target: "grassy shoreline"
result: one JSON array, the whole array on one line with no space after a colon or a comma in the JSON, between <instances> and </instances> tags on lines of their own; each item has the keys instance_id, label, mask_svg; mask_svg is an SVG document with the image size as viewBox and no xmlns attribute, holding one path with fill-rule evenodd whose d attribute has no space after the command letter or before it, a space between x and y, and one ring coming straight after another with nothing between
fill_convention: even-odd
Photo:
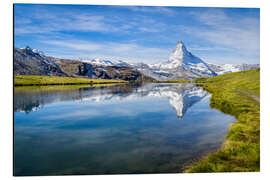
<instances>
[{"instance_id":1,"label":"grassy shoreline","mask_svg":"<svg viewBox=\"0 0 270 180\"><path fill-rule=\"evenodd\" d=\"M251 70L226 74L206 79L198 79L196 82L198 86L202 86L204 90L209 91L212 95L210 102L210 106L223 112L224 113L232 115L236 118L236 122L231 125L227 134L226 139L221 148L221 149L204 157L199 161L189 166L185 172L191 173L204 172L256 172L260 171L260 100L259 102L260 94L260 69L255 70Z\"/></svg>"},{"instance_id":2,"label":"grassy shoreline","mask_svg":"<svg viewBox=\"0 0 270 180\"><path fill-rule=\"evenodd\" d=\"M127 83L127 81L121 80L100 79L82 78L67 77L47 76L26 75L15 75L14 78L14 86L39 86L58 85L80 85L87 84L91 85L96 84L112 84Z\"/></svg>"}]
</instances>

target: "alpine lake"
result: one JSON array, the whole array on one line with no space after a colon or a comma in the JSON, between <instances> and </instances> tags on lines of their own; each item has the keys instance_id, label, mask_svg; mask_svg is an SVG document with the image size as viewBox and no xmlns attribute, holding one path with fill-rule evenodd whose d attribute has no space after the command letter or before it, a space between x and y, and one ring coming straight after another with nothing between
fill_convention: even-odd
<instances>
[{"instance_id":1,"label":"alpine lake","mask_svg":"<svg viewBox=\"0 0 270 180\"><path fill-rule=\"evenodd\" d=\"M205 155L220 148L225 138L231 123L235 121L234 117L225 114L209 106L211 95L201 88L191 84L163 83L155 83L151 84L140 85L124 84L120 85L91 87L83 86L14 87L14 176L69 175L124 174L153 173L176 173L183 172L188 165L195 162Z\"/></svg>"}]
</instances>

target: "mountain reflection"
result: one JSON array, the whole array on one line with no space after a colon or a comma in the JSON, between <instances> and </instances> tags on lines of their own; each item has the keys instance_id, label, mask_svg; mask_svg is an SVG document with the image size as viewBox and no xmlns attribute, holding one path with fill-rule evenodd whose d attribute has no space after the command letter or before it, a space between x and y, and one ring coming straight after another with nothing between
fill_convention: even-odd
<instances>
[{"instance_id":1,"label":"mountain reflection","mask_svg":"<svg viewBox=\"0 0 270 180\"><path fill-rule=\"evenodd\" d=\"M192 84L146 84L142 86L128 85L122 85L102 87L89 87L57 89L53 90L39 88L23 87L15 88L14 93L14 111L16 112L21 111L27 113L38 110L44 106L44 105L62 101L74 101L79 100L99 102L129 100L148 97L167 98L174 109L176 113L179 118L183 117L188 108L205 97L208 94L199 87L196 87Z\"/></svg>"}]
</instances>

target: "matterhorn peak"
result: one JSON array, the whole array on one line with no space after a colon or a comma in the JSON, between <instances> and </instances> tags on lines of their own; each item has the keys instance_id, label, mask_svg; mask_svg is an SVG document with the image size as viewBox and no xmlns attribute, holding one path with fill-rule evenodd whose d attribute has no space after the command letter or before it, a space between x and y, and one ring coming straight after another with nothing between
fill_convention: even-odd
<instances>
[{"instance_id":1,"label":"matterhorn peak","mask_svg":"<svg viewBox=\"0 0 270 180\"><path fill-rule=\"evenodd\" d=\"M186 48L183 42L184 41L179 40L178 41L175 48L172 53L170 57L169 58L170 63L172 63L174 68L175 67L181 66L181 65L183 62L183 58L184 56L189 54L189 53Z\"/></svg>"},{"instance_id":2,"label":"matterhorn peak","mask_svg":"<svg viewBox=\"0 0 270 180\"><path fill-rule=\"evenodd\" d=\"M174 76L181 77L185 77L183 78L190 77L207 77L212 76L217 74L201 59L195 56L190 52L187 49L183 42L184 41L178 40L177 44L172 53L170 56L168 61L163 63L160 66L156 66L162 69L166 69L167 72L169 68L170 69L179 69L175 72L179 74Z\"/></svg>"},{"instance_id":3,"label":"matterhorn peak","mask_svg":"<svg viewBox=\"0 0 270 180\"><path fill-rule=\"evenodd\" d=\"M178 53L182 52L182 54L185 53L183 54L188 54L189 53L184 43L182 42L184 41L178 40L177 44L173 52L180 52Z\"/></svg>"},{"instance_id":4,"label":"matterhorn peak","mask_svg":"<svg viewBox=\"0 0 270 180\"><path fill-rule=\"evenodd\" d=\"M182 40L178 40L177 43L176 47L177 46L182 46L180 47L184 46L185 48L185 46Z\"/></svg>"}]
</instances>

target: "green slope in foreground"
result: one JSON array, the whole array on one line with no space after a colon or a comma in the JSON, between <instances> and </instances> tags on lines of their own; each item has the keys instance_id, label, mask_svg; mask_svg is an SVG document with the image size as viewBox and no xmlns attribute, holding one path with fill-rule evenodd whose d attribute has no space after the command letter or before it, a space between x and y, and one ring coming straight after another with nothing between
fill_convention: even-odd
<instances>
[{"instance_id":1,"label":"green slope in foreground","mask_svg":"<svg viewBox=\"0 0 270 180\"><path fill-rule=\"evenodd\" d=\"M50 76L46 76L26 75L17 75L15 76L14 77L14 85L17 86L25 86L44 85L70 85L89 84L103 84L122 83L126 83L126 81L120 80L100 79L82 78L64 77Z\"/></svg>"},{"instance_id":2,"label":"green slope in foreground","mask_svg":"<svg viewBox=\"0 0 270 180\"><path fill-rule=\"evenodd\" d=\"M231 73L206 79L197 79L196 82L206 90L212 94L212 97L210 101L210 106L227 114L235 116L236 122L231 125L225 141L219 151L210 154L188 168L185 172L237 172L256 171L260 171L260 69L256 70L250 70L241 72Z\"/></svg>"}]
</instances>

